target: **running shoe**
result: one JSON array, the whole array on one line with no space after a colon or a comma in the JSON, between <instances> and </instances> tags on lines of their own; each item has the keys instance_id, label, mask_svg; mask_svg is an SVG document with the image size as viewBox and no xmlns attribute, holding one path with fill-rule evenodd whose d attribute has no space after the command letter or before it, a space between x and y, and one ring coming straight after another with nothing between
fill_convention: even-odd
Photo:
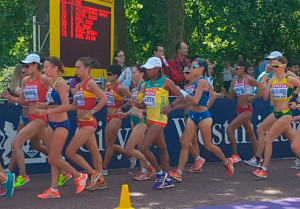
<instances>
[{"instance_id":1,"label":"running shoe","mask_svg":"<svg viewBox=\"0 0 300 209\"><path fill-rule=\"evenodd\" d=\"M150 178L154 177L155 175L155 169L150 165L148 165L147 168Z\"/></svg>"},{"instance_id":2,"label":"running shoe","mask_svg":"<svg viewBox=\"0 0 300 209\"><path fill-rule=\"evenodd\" d=\"M234 171L233 163L233 159L231 158L227 158L228 162L228 164L224 165L225 168L227 173L227 177L228 175L229 177L233 175Z\"/></svg>"},{"instance_id":3,"label":"running shoe","mask_svg":"<svg viewBox=\"0 0 300 209\"><path fill-rule=\"evenodd\" d=\"M300 172L299 172L295 175L298 177L300 177Z\"/></svg>"},{"instance_id":4,"label":"running shoe","mask_svg":"<svg viewBox=\"0 0 300 209\"><path fill-rule=\"evenodd\" d=\"M7 173L7 181L1 185L3 186L3 187L6 191L6 198L10 198L13 195L15 182L15 174L11 173Z\"/></svg>"},{"instance_id":5,"label":"running shoe","mask_svg":"<svg viewBox=\"0 0 300 209\"><path fill-rule=\"evenodd\" d=\"M149 173L145 173L142 171L140 171L137 176L134 177L134 180L139 181L146 180L150 179L150 177Z\"/></svg>"},{"instance_id":6,"label":"running shoe","mask_svg":"<svg viewBox=\"0 0 300 209\"><path fill-rule=\"evenodd\" d=\"M86 174L81 173L81 177L75 178L74 180L76 184L77 188L76 193L77 194L81 193L84 189L86 185L86 180L87 182L88 175Z\"/></svg>"},{"instance_id":7,"label":"running shoe","mask_svg":"<svg viewBox=\"0 0 300 209\"><path fill-rule=\"evenodd\" d=\"M256 158L254 155L250 160L246 161L243 162L250 166L257 167L261 167L261 164L259 162L258 163ZM261 161L263 161L262 157L260 157L261 159Z\"/></svg>"},{"instance_id":8,"label":"running shoe","mask_svg":"<svg viewBox=\"0 0 300 209\"><path fill-rule=\"evenodd\" d=\"M202 168L198 169L197 170L197 165L195 164L187 171L190 173L201 173L202 172Z\"/></svg>"},{"instance_id":9,"label":"running shoe","mask_svg":"<svg viewBox=\"0 0 300 209\"><path fill-rule=\"evenodd\" d=\"M291 168L296 169L300 169L300 159L296 158L296 161L295 159L294 164Z\"/></svg>"},{"instance_id":10,"label":"running shoe","mask_svg":"<svg viewBox=\"0 0 300 209\"><path fill-rule=\"evenodd\" d=\"M54 192L52 191L51 186L50 188L41 194L40 194L36 196L40 199L47 199L60 198L59 190L58 190Z\"/></svg>"},{"instance_id":11,"label":"running shoe","mask_svg":"<svg viewBox=\"0 0 300 209\"><path fill-rule=\"evenodd\" d=\"M65 173L67 174L60 174L58 185L59 187L63 186L66 182L72 178L72 175L69 173Z\"/></svg>"},{"instance_id":12,"label":"running shoe","mask_svg":"<svg viewBox=\"0 0 300 209\"><path fill-rule=\"evenodd\" d=\"M87 190L93 191L94 190L100 190L107 189L107 186L105 181L104 178L100 178L102 179L99 179L98 183L97 181L96 184L92 187Z\"/></svg>"},{"instance_id":13,"label":"running shoe","mask_svg":"<svg viewBox=\"0 0 300 209\"><path fill-rule=\"evenodd\" d=\"M130 168L134 168L136 166L137 158L135 157L131 157L130 159L129 157L130 164Z\"/></svg>"},{"instance_id":14,"label":"running shoe","mask_svg":"<svg viewBox=\"0 0 300 209\"><path fill-rule=\"evenodd\" d=\"M262 169L258 169L258 170L252 172L252 174L258 177L265 178L267 177L267 172Z\"/></svg>"},{"instance_id":15,"label":"running shoe","mask_svg":"<svg viewBox=\"0 0 300 209\"><path fill-rule=\"evenodd\" d=\"M25 177L24 177L21 175L19 175L16 180L16 184L15 182L14 187L17 187L15 188L20 187L22 186L30 181L30 179L28 175Z\"/></svg>"},{"instance_id":16,"label":"running shoe","mask_svg":"<svg viewBox=\"0 0 300 209\"><path fill-rule=\"evenodd\" d=\"M0 185L0 197L6 195L6 190L2 187L4 186Z\"/></svg>"},{"instance_id":17,"label":"running shoe","mask_svg":"<svg viewBox=\"0 0 300 209\"><path fill-rule=\"evenodd\" d=\"M159 189L163 187L165 183L165 179L167 178L167 174L168 173L164 172L161 174L156 174L156 179L155 183L153 187L153 189Z\"/></svg>"},{"instance_id":18,"label":"running shoe","mask_svg":"<svg viewBox=\"0 0 300 209\"><path fill-rule=\"evenodd\" d=\"M173 183L172 179L168 179L170 180L166 179L164 184L162 188L161 186L162 189L167 188L173 188L174 187L174 183Z\"/></svg>"},{"instance_id":19,"label":"running shoe","mask_svg":"<svg viewBox=\"0 0 300 209\"><path fill-rule=\"evenodd\" d=\"M178 170L173 171L175 172L170 171L169 174L173 179L179 182L183 181L182 180L182 175L179 174Z\"/></svg>"},{"instance_id":20,"label":"running shoe","mask_svg":"<svg viewBox=\"0 0 300 209\"><path fill-rule=\"evenodd\" d=\"M104 176L108 175L108 170L107 169L103 169L103 174Z\"/></svg>"},{"instance_id":21,"label":"running shoe","mask_svg":"<svg viewBox=\"0 0 300 209\"><path fill-rule=\"evenodd\" d=\"M239 155L232 155L231 157L233 161L233 163L237 163L241 161L241 157L240 159Z\"/></svg>"},{"instance_id":22,"label":"running shoe","mask_svg":"<svg viewBox=\"0 0 300 209\"><path fill-rule=\"evenodd\" d=\"M97 171L94 171L94 174L91 175L91 180L89 184L86 188L89 189L93 187L97 182L101 176L101 173Z\"/></svg>"}]
</instances>

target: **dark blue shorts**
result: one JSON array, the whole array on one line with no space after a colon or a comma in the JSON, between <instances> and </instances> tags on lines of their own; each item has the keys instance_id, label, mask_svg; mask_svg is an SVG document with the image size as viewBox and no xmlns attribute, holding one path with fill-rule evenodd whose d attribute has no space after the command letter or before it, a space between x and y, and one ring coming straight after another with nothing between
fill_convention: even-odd
<instances>
[{"instance_id":1,"label":"dark blue shorts","mask_svg":"<svg viewBox=\"0 0 300 209\"><path fill-rule=\"evenodd\" d=\"M23 122L26 126L30 121L29 118L22 115L21 114L20 118Z\"/></svg>"},{"instance_id":2,"label":"dark blue shorts","mask_svg":"<svg viewBox=\"0 0 300 209\"><path fill-rule=\"evenodd\" d=\"M48 121L49 126L54 130L52 131L55 131L57 127L58 128L61 127L67 129L69 132L70 128L70 123L68 118L66 121L60 122L56 122Z\"/></svg>"},{"instance_id":3,"label":"dark blue shorts","mask_svg":"<svg viewBox=\"0 0 300 209\"><path fill-rule=\"evenodd\" d=\"M203 120L207 118L211 118L210 112L207 110L203 112L195 112L191 110L190 109L189 115L189 119L190 117L192 121L197 125Z\"/></svg>"}]
</instances>

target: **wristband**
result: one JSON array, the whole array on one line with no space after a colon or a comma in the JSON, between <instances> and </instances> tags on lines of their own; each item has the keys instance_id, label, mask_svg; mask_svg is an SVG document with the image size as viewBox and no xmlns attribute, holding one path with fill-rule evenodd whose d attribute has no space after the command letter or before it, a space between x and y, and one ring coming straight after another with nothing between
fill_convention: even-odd
<instances>
[{"instance_id":1,"label":"wristband","mask_svg":"<svg viewBox=\"0 0 300 209\"><path fill-rule=\"evenodd\" d=\"M93 109L89 112L93 115L95 114L95 111Z\"/></svg>"}]
</instances>

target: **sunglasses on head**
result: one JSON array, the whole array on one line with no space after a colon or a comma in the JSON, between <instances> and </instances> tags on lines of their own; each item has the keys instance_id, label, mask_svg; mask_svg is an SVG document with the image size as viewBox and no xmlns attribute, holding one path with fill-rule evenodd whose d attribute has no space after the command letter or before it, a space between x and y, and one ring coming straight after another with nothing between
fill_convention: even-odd
<instances>
[{"instance_id":1,"label":"sunglasses on head","mask_svg":"<svg viewBox=\"0 0 300 209\"><path fill-rule=\"evenodd\" d=\"M235 67L235 69L236 71L240 69L241 68L243 67L241 66L237 67Z\"/></svg>"},{"instance_id":2,"label":"sunglasses on head","mask_svg":"<svg viewBox=\"0 0 300 209\"><path fill-rule=\"evenodd\" d=\"M193 65L191 66L193 69L196 68L201 67L197 65Z\"/></svg>"},{"instance_id":3,"label":"sunglasses on head","mask_svg":"<svg viewBox=\"0 0 300 209\"><path fill-rule=\"evenodd\" d=\"M112 76L113 74L111 72L107 72L107 76Z\"/></svg>"},{"instance_id":4,"label":"sunglasses on head","mask_svg":"<svg viewBox=\"0 0 300 209\"><path fill-rule=\"evenodd\" d=\"M278 68L286 65L284 64L279 65L273 64L272 65L273 68Z\"/></svg>"}]
</instances>

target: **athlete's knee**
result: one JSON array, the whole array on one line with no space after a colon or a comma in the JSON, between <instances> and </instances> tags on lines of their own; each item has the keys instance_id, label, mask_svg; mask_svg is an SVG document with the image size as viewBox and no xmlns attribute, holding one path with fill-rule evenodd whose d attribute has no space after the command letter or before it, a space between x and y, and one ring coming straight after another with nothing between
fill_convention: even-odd
<instances>
[{"instance_id":1,"label":"athlete's knee","mask_svg":"<svg viewBox=\"0 0 300 209\"><path fill-rule=\"evenodd\" d=\"M189 149L190 143L188 140L183 139L180 141L181 145L181 149Z\"/></svg>"},{"instance_id":2,"label":"athlete's knee","mask_svg":"<svg viewBox=\"0 0 300 209\"><path fill-rule=\"evenodd\" d=\"M17 140L14 140L11 144L12 149L19 149L22 147L22 143L21 145Z\"/></svg>"},{"instance_id":3,"label":"athlete's knee","mask_svg":"<svg viewBox=\"0 0 300 209\"><path fill-rule=\"evenodd\" d=\"M212 151L214 147L215 146L211 143L207 144L205 144L205 149L209 151Z\"/></svg>"},{"instance_id":4,"label":"athlete's knee","mask_svg":"<svg viewBox=\"0 0 300 209\"><path fill-rule=\"evenodd\" d=\"M71 148L69 146L66 150L66 155L68 159L72 160L76 152Z\"/></svg>"},{"instance_id":5,"label":"athlete's knee","mask_svg":"<svg viewBox=\"0 0 300 209\"><path fill-rule=\"evenodd\" d=\"M56 161L61 157L57 157L53 155L49 155L48 158L48 163L52 165L55 165L56 163Z\"/></svg>"},{"instance_id":6,"label":"athlete's knee","mask_svg":"<svg viewBox=\"0 0 300 209\"><path fill-rule=\"evenodd\" d=\"M125 152L127 156L132 156L133 154L133 148L131 147L127 147L127 145L125 148Z\"/></svg>"},{"instance_id":7,"label":"athlete's knee","mask_svg":"<svg viewBox=\"0 0 300 209\"><path fill-rule=\"evenodd\" d=\"M261 124L257 129L257 131L256 131L258 135L264 135L265 134L265 130Z\"/></svg>"},{"instance_id":8,"label":"athlete's knee","mask_svg":"<svg viewBox=\"0 0 300 209\"><path fill-rule=\"evenodd\" d=\"M228 126L226 130L226 134L228 135L233 134L234 130L230 127L232 126Z\"/></svg>"},{"instance_id":9,"label":"athlete's knee","mask_svg":"<svg viewBox=\"0 0 300 209\"><path fill-rule=\"evenodd\" d=\"M291 148L294 153L298 156L300 156L300 147L298 143L297 142L296 144L294 139L291 145Z\"/></svg>"}]
</instances>

